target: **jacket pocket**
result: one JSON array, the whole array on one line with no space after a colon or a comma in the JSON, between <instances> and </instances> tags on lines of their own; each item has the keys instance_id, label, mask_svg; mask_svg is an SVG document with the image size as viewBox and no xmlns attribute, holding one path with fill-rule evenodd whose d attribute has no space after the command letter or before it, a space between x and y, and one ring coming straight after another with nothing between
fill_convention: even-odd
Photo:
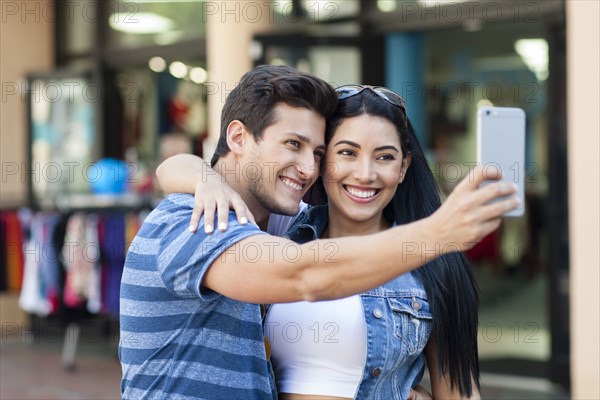
<instances>
[{"instance_id":1,"label":"jacket pocket","mask_svg":"<svg viewBox=\"0 0 600 400\"><path fill-rule=\"evenodd\" d=\"M427 299L419 296L410 296L388 297L388 302L393 314L394 328L394 333L396 337L400 339L408 354L411 355L422 352L430 336L432 329L432 316L429 303Z\"/></svg>"}]
</instances>

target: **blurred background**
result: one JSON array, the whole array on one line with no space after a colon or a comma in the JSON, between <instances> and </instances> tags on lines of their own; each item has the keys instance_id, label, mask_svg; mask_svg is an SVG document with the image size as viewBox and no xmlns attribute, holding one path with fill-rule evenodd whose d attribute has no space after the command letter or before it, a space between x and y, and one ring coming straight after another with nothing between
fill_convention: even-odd
<instances>
[{"instance_id":1,"label":"blurred background","mask_svg":"<svg viewBox=\"0 0 600 400\"><path fill-rule=\"evenodd\" d=\"M0 314L1 330L0 399L110 399L119 397L120 369L117 356L119 280L126 249L143 220L161 198L153 170L164 159L176 153L194 153L210 159L219 134L219 114L225 98L245 71L259 64L286 64L315 74L334 85L361 83L386 86L405 96L410 117L426 150L430 165L443 191L448 194L476 161L476 109L485 105L521 107L527 115L525 182L527 212L523 218L506 219L500 229L467 253L481 288L479 339L484 399L599 399L599 320L599 143L598 102L599 4L596 0L492 1L403 0L155 1L151 0L1 1L1 201Z\"/></svg>"}]
</instances>

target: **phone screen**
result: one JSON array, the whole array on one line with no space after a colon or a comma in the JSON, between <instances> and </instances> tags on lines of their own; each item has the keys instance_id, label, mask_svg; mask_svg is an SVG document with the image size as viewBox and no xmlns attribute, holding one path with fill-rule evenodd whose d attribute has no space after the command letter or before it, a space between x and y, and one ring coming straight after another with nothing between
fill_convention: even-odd
<instances>
[{"instance_id":1,"label":"phone screen","mask_svg":"<svg viewBox=\"0 0 600 400\"><path fill-rule=\"evenodd\" d=\"M525 112L519 108L493 107L482 107L478 109L477 120L477 162L483 166L484 170L490 166L494 166L502 171L502 181L513 182L518 186L518 193L521 203L519 207L505 214L505 216L515 217L523 215L525 208L524 194L525 168Z\"/></svg>"}]
</instances>

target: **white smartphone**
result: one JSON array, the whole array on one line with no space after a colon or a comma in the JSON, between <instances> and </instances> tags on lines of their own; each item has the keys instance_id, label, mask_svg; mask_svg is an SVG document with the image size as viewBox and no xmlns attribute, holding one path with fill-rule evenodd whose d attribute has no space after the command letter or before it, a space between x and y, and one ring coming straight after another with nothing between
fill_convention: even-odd
<instances>
[{"instance_id":1,"label":"white smartphone","mask_svg":"<svg viewBox=\"0 0 600 400\"><path fill-rule=\"evenodd\" d=\"M517 194L521 201L521 206L503 215L510 217L522 216L525 210L524 188L525 172L525 112L519 108L495 107L480 107L477 113L477 162L485 168L492 165L502 170L502 181L512 182L516 184L518 188Z\"/></svg>"}]
</instances>

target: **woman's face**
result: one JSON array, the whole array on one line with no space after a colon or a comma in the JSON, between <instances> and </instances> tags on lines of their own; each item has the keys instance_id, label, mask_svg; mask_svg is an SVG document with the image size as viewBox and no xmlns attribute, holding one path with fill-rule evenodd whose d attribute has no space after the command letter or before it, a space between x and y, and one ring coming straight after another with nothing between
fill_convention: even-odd
<instances>
[{"instance_id":1,"label":"woman's face","mask_svg":"<svg viewBox=\"0 0 600 400\"><path fill-rule=\"evenodd\" d=\"M365 114L343 120L334 133L328 145L325 158L325 170L323 174L323 181L329 201L330 211L354 222L364 222L381 218L382 211L392 199L410 163L410 156L403 160L403 153L395 126L385 118Z\"/></svg>"}]
</instances>

